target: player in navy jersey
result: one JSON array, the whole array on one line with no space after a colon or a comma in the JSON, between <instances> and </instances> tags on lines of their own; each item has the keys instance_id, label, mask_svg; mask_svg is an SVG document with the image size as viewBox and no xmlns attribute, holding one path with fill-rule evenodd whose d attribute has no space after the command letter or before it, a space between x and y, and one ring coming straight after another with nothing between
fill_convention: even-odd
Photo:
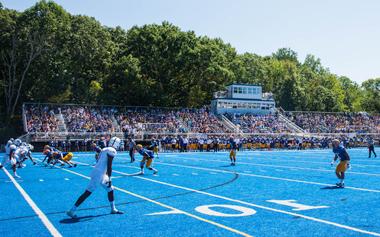
<instances>
[{"instance_id":1,"label":"player in navy jersey","mask_svg":"<svg viewBox=\"0 0 380 237\"><path fill-rule=\"evenodd\" d=\"M158 170L154 169L152 166L153 161L154 157L154 152L143 148L142 145L138 144L136 147L137 152L141 155L143 156L143 158L140 163L140 166L141 170L140 174L144 174L144 166L148 169L153 171L153 174L157 174Z\"/></svg>"},{"instance_id":2,"label":"player in navy jersey","mask_svg":"<svg viewBox=\"0 0 380 237\"><path fill-rule=\"evenodd\" d=\"M346 150L343 145L337 138L332 141L333 151L335 155L333 160L330 165L333 165L335 161L339 158L340 161L336 168L336 175L338 179L337 187L344 187L345 172L349 166L350 158Z\"/></svg>"},{"instance_id":3,"label":"player in navy jersey","mask_svg":"<svg viewBox=\"0 0 380 237\"><path fill-rule=\"evenodd\" d=\"M238 144L237 143L233 136L232 135L229 139L230 150L230 154L229 156L231 163L232 166L235 166L236 164L236 153L238 148Z\"/></svg>"}]
</instances>

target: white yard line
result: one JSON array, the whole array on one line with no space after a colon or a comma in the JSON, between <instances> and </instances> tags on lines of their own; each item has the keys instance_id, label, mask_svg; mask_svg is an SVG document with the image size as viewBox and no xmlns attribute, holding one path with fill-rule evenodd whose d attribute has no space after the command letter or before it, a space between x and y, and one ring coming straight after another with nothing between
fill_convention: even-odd
<instances>
[{"instance_id":1,"label":"white yard line","mask_svg":"<svg viewBox=\"0 0 380 237\"><path fill-rule=\"evenodd\" d=\"M326 169L322 169L308 168L293 166L273 165L269 164L265 164L248 162L243 162L239 161L236 163L240 164L254 166L261 166L266 167L283 168L291 169L306 170L317 171L333 173L336 171L331 169L330 170ZM195 158L191 158L185 157L187 158L180 158L180 160L184 160L184 159L188 160L201 161L215 162L222 163L226 164L229 161L224 161L217 159L210 160L210 159ZM348 170L347 173L358 175L376 176L380 178L380 174L374 173L359 172L353 171ZM326 162L322 164L329 165L331 165L327 162Z\"/></svg>"},{"instance_id":2,"label":"white yard line","mask_svg":"<svg viewBox=\"0 0 380 237\"><path fill-rule=\"evenodd\" d=\"M52 236L57 237L62 237L62 236L59 232L49 220L47 217L36 204L26 192L18 183L7 170L3 167L2 169L12 182L21 194L25 200L37 215L48 230Z\"/></svg>"},{"instance_id":3,"label":"white yard line","mask_svg":"<svg viewBox=\"0 0 380 237\"><path fill-rule=\"evenodd\" d=\"M190 188L169 183L151 179L139 176L132 176L136 178L172 187L193 192L229 201L233 202L262 209L270 211L298 217L309 220L333 226L340 228L349 230L360 233L376 236L380 236L380 233L368 231L349 226L330 221L317 218L296 213L281 210L264 206L251 203L231 198L202 191ZM121 174L126 174L126 173L114 170L113 172Z\"/></svg>"},{"instance_id":4,"label":"white yard line","mask_svg":"<svg viewBox=\"0 0 380 237\"><path fill-rule=\"evenodd\" d=\"M158 164L176 167L186 168L193 169L223 173L240 174L238 175L247 176L261 178L267 179L278 180L300 183L317 185L320 186L331 186L331 184L323 183L308 181L293 179L284 178L271 176L254 174L250 174L241 172L229 171L210 168L206 168L193 166L183 165L174 164L161 162L155 162ZM349 186L345 186L346 189L350 189L352 190L369 192L380 193L380 190L361 188Z\"/></svg>"},{"instance_id":5,"label":"white yard line","mask_svg":"<svg viewBox=\"0 0 380 237\"><path fill-rule=\"evenodd\" d=\"M241 204L258 208L270 211L284 214L294 216L313 221L333 226L344 229L350 230L356 232L370 235L375 236L380 236L380 233L368 231L353 227L326 220L321 219L296 213L281 210L251 203L231 198L223 196L202 191L182 186L169 183L151 179L139 176L132 176L133 178L137 178L143 180L156 183L163 185L172 187L193 192L225 200ZM129 174L116 170L112 172L124 175L128 175ZM85 162L81 164L86 164Z\"/></svg>"},{"instance_id":6,"label":"white yard line","mask_svg":"<svg viewBox=\"0 0 380 237\"><path fill-rule=\"evenodd\" d=\"M201 217L176 208L151 199L146 197L126 190L115 186L113 186L116 190L147 201L155 204L160 206L182 214L198 220L218 227L229 231L242 236L248 237L252 237L252 235L246 233L227 226L216 222L211 220L206 219ZM87 179L90 179L90 177L84 175L71 170L55 166L58 168L62 170L73 174Z\"/></svg>"}]
</instances>

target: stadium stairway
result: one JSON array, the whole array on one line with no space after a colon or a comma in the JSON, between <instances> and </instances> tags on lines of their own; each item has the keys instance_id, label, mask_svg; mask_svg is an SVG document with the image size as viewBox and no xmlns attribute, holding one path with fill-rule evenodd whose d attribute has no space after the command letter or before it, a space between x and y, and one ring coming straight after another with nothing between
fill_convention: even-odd
<instances>
[{"instance_id":1,"label":"stadium stairway","mask_svg":"<svg viewBox=\"0 0 380 237\"><path fill-rule=\"evenodd\" d=\"M221 114L221 115L218 116L221 122L228 128L232 131L239 133L241 133L241 132L238 126L236 125L232 122L225 116Z\"/></svg>"},{"instance_id":2,"label":"stadium stairway","mask_svg":"<svg viewBox=\"0 0 380 237\"><path fill-rule=\"evenodd\" d=\"M303 134L307 133L306 131L291 121L284 115L278 110L277 111L278 115L278 119L283 122L284 122L287 127L292 131L296 133L303 133Z\"/></svg>"},{"instance_id":3,"label":"stadium stairway","mask_svg":"<svg viewBox=\"0 0 380 237\"><path fill-rule=\"evenodd\" d=\"M179 121L182 128L183 129L186 131L191 131L191 128L188 127L186 122L185 122L181 116L176 116L176 119Z\"/></svg>"},{"instance_id":4,"label":"stadium stairway","mask_svg":"<svg viewBox=\"0 0 380 237\"><path fill-rule=\"evenodd\" d=\"M111 115L112 124L115 129L115 132L120 132L122 131L120 126L115 117L114 118L114 114Z\"/></svg>"},{"instance_id":5,"label":"stadium stairway","mask_svg":"<svg viewBox=\"0 0 380 237\"><path fill-rule=\"evenodd\" d=\"M58 128L59 132L67 132L67 129L65 121L63 117L62 113L58 113L60 114L56 114L55 116L58 121Z\"/></svg>"}]
</instances>

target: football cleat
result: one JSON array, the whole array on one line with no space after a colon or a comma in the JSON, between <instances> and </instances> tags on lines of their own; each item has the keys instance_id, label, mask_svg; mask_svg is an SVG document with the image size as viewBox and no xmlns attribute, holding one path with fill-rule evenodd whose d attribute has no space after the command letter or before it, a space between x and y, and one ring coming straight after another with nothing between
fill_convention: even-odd
<instances>
[{"instance_id":1,"label":"football cleat","mask_svg":"<svg viewBox=\"0 0 380 237\"><path fill-rule=\"evenodd\" d=\"M123 214L125 213L121 211L116 209L112 209L114 210L111 210L111 214Z\"/></svg>"},{"instance_id":2,"label":"football cleat","mask_svg":"<svg viewBox=\"0 0 380 237\"><path fill-rule=\"evenodd\" d=\"M344 188L344 183L337 183L336 186L340 188Z\"/></svg>"},{"instance_id":3,"label":"football cleat","mask_svg":"<svg viewBox=\"0 0 380 237\"><path fill-rule=\"evenodd\" d=\"M69 210L70 211L66 211L66 213L69 217L73 218L77 218L77 214L76 216L75 213L73 211Z\"/></svg>"},{"instance_id":4,"label":"football cleat","mask_svg":"<svg viewBox=\"0 0 380 237\"><path fill-rule=\"evenodd\" d=\"M157 169L156 171L153 172L154 175L158 173Z\"/></svg>"}]
</instances>

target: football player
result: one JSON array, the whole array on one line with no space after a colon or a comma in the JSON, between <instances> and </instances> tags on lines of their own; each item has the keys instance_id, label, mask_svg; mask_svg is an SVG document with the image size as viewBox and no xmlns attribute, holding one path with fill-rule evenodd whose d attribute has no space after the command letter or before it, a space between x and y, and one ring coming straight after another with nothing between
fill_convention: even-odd
<instances>
[{"instance_id":1,"label":"football player","mask_svg":"<svg viewBox=\"0 0 380 237\"><path fill-rule=\"evenodd\" d=\"M23 162L29 158L32 162L34 166L36 163L33 158L31 154L31 151L35 148L30 144L28 144L25 142L24 141L20 147L21 150L23 151L22 158L21 162Z\"/></svg>"},{"instance_id":2,"label":"football player","mask_svg":"<svg viewBox=\"0 0 380 237\"><path fill-rule=\"evenodd\" d=\"M144 166L148 169L153 171L153 174L157 174L158 172L158 170L153 168L152 165L154 157L154 155L153 151L149 150L143 148L141 144L138 144L136 147L137 152L144 157L141 159L140 166L141 170L140 174L144 174Z\"/></svg>"},{"instance_id":3,"label":"football player","mask_svg":"<svg viewBox=\"0 0 380 237\"><path fill-rule=\"evenodd\" d=\"M331 163L332 166L339 157L340 161L339 163L336 167L336 175L338 179L338 183L335 186L343 188L344 186L345 172L349 166L350 158L346 150L343 145L337 138L332 141L333 151L335 155L332 162Z\"/></svg>"},{"instance_id":4,"label":"football player","mask_svg":"<svg viewBox=\"0 0 380 237\"><path fill-rule=\"evenodd\" d=\"M154 154L156 154L157 158L158 158L159 145L159 141L157 138L157 140L153 137L151 141L151 145L149 147L150 150L153 150Z\"/></svg>"},{"instance_id":5,"label":"football player","mask_svg":"<svg viewBox=\"0 0 380 237\"><path fill-rule=\"evenodd\" d=\"M42 153L46 155L46 156L43 161L43 163L46 159L47 157L47 164L56 165L54 164L60 163L62 167L65 163L69 165L70 168L74 166L75 167L78 165L71 161L73 154L70 152L64 152L64 153L54 148L52 148L47 145L44 147L44 152Z\"/></svg>"},{"instance_id":6,"label":"football player","mask_svg":"<svg viewBox=\"0 0 380 237\"><path fill-rule=\"evenodd\" d=\"M17 171L17 157L15 153L15 152L17 149L16 145L15 145L10 141L8 141L6 148L6 154L3 159L2 163L0 165L0 169L4 167L8 162L10 163L12 168L14 177L17 178L22 178L17 174L16 169Z\"/></svg>"},{"instance_id":7,"label":"football player","mask_svg":"<svg viewBox=\"0 0 380 237\"><path fill-rule=\"evenodd\" d=\"M91 147L93 150L94 152L95 150L95 165L97 161L98 161L100 152L101 152L102 148L103 148L105 147L101 147L95 143L93 143L92 142Z\"/></svg>"},{"instance_id":8,"label":"football player","mask_svg":"<svg viewBox=\"0 0 380 237\"><path fill-rule=\"evenodd\" d=\"M111 214L124 214L115 207L114 196L114 189L111 182L112 168L112 163L117 154L117 150L119 149L121 141L118 137L112 137L109 142L108 147L102 149L100 153L99 158L91 174L91 179L85 191L77 200L74 205L70 210L65 213L72 218L76 218L75 212L80 205L94 192L98 185L101 185L107 192L111 208Z\"/></svg>"},{"instance_id":9,"label":"football player","mask_svg":"<svg viewBox=\"0 0 380 237\"><path fill-rule=\"evenodd\" d=\"M230 153L229 157L231 162L231 166L235 166L236 164L236 154L238 147L237 143L233 136L230 136L229 140L230 148Z\"/></svg>"},{"instance_id":10,"label":"football player","mask_svg":"<svg viewBox=\"0 0 380 237\"><path fill-rule=\"evenodd\" d=\"M8 140L7 144L5 146L5 154L0 164L0 168L1 168L10 161L11 147L13 145L14 139L12 138L9 140ZM16 148L14 147L13 147L14 149Z\"/></svg>"}]
</instances>

